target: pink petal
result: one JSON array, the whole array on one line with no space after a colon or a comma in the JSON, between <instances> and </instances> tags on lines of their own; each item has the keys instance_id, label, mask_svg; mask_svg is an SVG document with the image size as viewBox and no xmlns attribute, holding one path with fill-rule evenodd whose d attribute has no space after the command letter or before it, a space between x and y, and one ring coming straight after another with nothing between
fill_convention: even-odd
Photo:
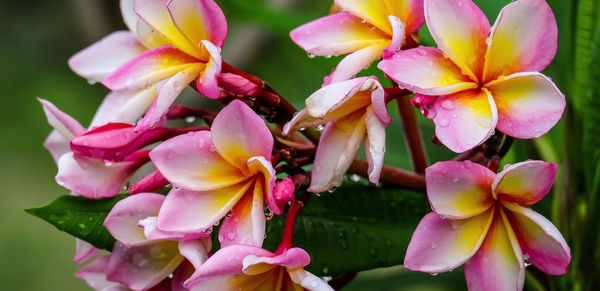
<instances>
[{"instance_id":1,"label":"pink petal","mask_svg":"<svg viewBox=\"0 0 600 291\"><path fill-rule=\"evenodd\" d=\"M215 146L220 155L231 164L243 170L247 169L247 163L249 158L256 156L262 156L270 161L273 147L273 137L264 121L249 107L244 103L238 100L235 100L221 110L214 120L211 129L211 136Z\"/></svg>"},{"instance_id":2,"label":"pink petal","mask_svg":"<svg viewBox=\"0 0 600 291\"><path fill-rule=\"evenodd\" d=\"M134 247L128 247L119 242L116 242L107 268L106 277L108 280L121 283L134 290L146 290L158 284L176 269L176 267L185 259L178 253L177 242L163 241L154 244Z\"/></svg>"},{"instance_id":3,"label":"pink petal","mask_svg":"<svg viewBox=\"0 0 600 291\"><path fill-rule=\"evenodd\" d=\"M365 119L366 128L365 151L368 163L368 176L371 183L378 184L382 168L383 168L384 160L386 149L386 134L385 129L387 125L382 122L376 115L372 107L368 107Z\"/></svg>"},{"instance_id":4,"label":"pink petal","mask_svg":"<svg viewBox=\"0 0 600 291\"><path fill-rule=\"evenodd\" d=\"M195 239L210 237L210 234L208 234L204 231L193 233L174 232L170 232L164 231L158 228L157 217L155 216L151 216L140 220L137 222L137 226L144 229L143 230L146 239L151 241L164 240L184 241L189 240L197 240Z\"/></svg>"},{"instance_id":5,"label":"pink petal","mask_svg":"<svg viewBox=\"0 0 600 291\"><path fill-rule=\"evenodd\" d=\"M540 137L554 127L561 117L564 111L566 104L564 96L549 78L539 73L517 73L486 85L494 98L498 107L499 120L497 126L500 131L514 137L524 139Z\"/></svg>"},{"instance_id":6,"label":"pink petal","mask_svg":"<svg viewBox=\"0 0 600 291\"><path fill-rule=\"evenodd\" d=\"M505 76L519 72L542 71L550 64L556 53L558 46L558 27L553 12L545 0L519 0L511 3L504 7L497 19L490 36L491 42L486 55L484 82L489 82L501 75Z\"/></svg>"},{"instance_id":7,"label":"pink petal","mask_svg":"<svg viewBox=\"0 0 600 291\"><path fill-rule=\"evenodd\" d=\"M295 198L294 194L295 190L295 185L293 181L290 177L285 177L280 181L275 184L272 194L267 196L267 201L269 209L278 215L282 214L285 208L285 205L292 202Z\"/></svg>"},{"instance_id":8,"label":"pink petal","mask_svg":"<svg viewBox=\"0 0 600 291\"><path fill-rule=\"evenodd\" d=\"M110 211L103 224L113 237L127 246L143 245L150 243L146 238L143 228L138 227L138 221L146 218L150 216L156 216L165 199L163 195L151 193L143 193L130 196L118 202Z\"/></svg>"},{"instance_id":9,"label":"pink petal","mask_svg":"<svg viewBox=\"0 0 600 291\"><path fill-rule=\"evenodd\" d=\"M506 211L507 216L511 224L514 229L520 245L526 258L539 269L544 272L551 275L562 275L566 273L571 258L570 249L565 240L558 229L547 219L533 210L511 203L502 203L510 211Z\"/></svg>"},{"instance_id":10,"label":"pink petal","mask_svg":"<svg viewBox=\"0 0 600 291\"><path fill-rule=\"evenodd\" d=\"M175 25L186 37L192 44L200 44L200 41L207 40L222 48L227 34L227 22L225 16L217 3L211 0L171 0L167 7L172 20Z\"/></svg>"},{"instance_id":11,"label":"pink petal","mask_svg":"<svg viewBox=\"0 0 600 291\"><path fill-rule=\"evenodd\" d=\"M386 45L391 38L391 28L389 36L378 29L370 30L373 26L368 23L363 23L359 17L346 12L341 12L335 14L329 15L303 25L291 31L290 36L293 41L308 53L313 55L328 56L334 56L352 53L366 47L374 45ZM386 26L390 27L388 20L385 18Z\"/></svg>"},{"instance_id":12,"label":"pink petal","mask_svg":"<svg viewBox=\"0 0 600 291\"><path fill-rule=\"evenodd\" d=\"M388 18L393 30L392 41L390 45L384 49L383 54L384 59L391 57L395 53L401 51L402 45L405 40L405 25L402 20L395 16L389 14Z\"/></svg>"},{"instance_id":13,"label":"pink petal","mask_svg":"<svg viewBox=\"0 0 600 291\"><path fill-rule=\"evenodd\" d=\"M415 32L423 25L425 21L423 4L423 0L383 0L390 13L387 15L393 15L400 18L405 25L406 25L406 29L405 33L407 36Z\"/></svg>"},{"instance_id":14,"label":"pink petal","mask_svg":"<svg viewBox=\"0 0 600 291\"><path fill-rule=\"evenodd\" d=\"M62 136L57 130L53 130L49 135L44 142L44 146L50 153L52 157L57 165L59 160L62 155L71 151L69 141Z\"/></svg>"},{"instance_id":15,"label":"pink petal","mask_svg":"<svg viewBox=\"0 0 600 291\"><path fill-rule=\"evenodd\" d=\"M184 35L174 23L170 12L168 9L168 5L171 0L157 0L153 1L141 0L135 0L134 5L135 13L151 27L162 35L164 35L168 42L179 50L198 59L204 59L198 42L194 43ZM181 23L185 22L183 18Z\"/></svg>"},{"instance_id":16,"label":"pink petal","mask_svg":"<svg viewBox=\"0 0 600 291\"><path fill-rule=\"evenodd\" d=\"M99 82L109 75L121 66L146 50L146 49L130 31L117 31L110 34L99 41L72 56L68 62L70 68L76 73L92 82Z\"/></svg>"},{"instance_id":17,"label":"pink petal","mask_svg":"<svg viewBox=\"0 0 600 291\"><path fill-rule=\"evenodd\" d=\"M257 157L252 157L248 160L247 164L249 172L254 176L257 177L257 183L262 183L260 192L263 193L263 199L268 201L268 197L272 196L273 188L275 187L276 173L271 162L265 158L261 156L255 156Z\"/></svg>"},{"instance_id":18,"label":"pink petal","mask_svg":"<svg viewBox=\"0 0 600 291\"><path fill-rule=\"evenodd\" d=\"M494 100L491 95L487 90L484 89L479 91L471 90L439 97L434 104L432 109L435 113L429 111L430 117L434 119L436 136L444 145L453 151L458 152L463 152L471 149L483 143L491 136L495 129L498 118L498 114Z\"/></svg>"},{"instance_id":19,"label":"pink petal","mask_svg":"<svg viewBox=\"0 0 600 291\"><path fill-rule=\"evenodd\" d=\"M465 264L464 270L467 283L469 290L522 290L524 281L525 273L523 258L522 254L510 225L506 225L507 220L500 217L503 214L497 214L479 251Z\"/></svg>"},{"instance_id":20,"label":"pink petal","mask_svg":"<svg viewBox=\"0 0 600 291\"><path fill-rule=\"evenodd\" d=\"M136 161L113 163L105 163L100 160L84 157L77 157L77 161L72 152L62 155L58 162L58 173L55 178L58 184L84 197L95 199L111 197L119 194L124 184L129 178L145 161Z\"/></svg>"},{"instance_id":21,"label":"pink petal","mask_svg":"<svg viewBox=\"0 0 600 291\"><path fill-rule=\"evenodd\" d=\"M265 215L263 205L263 189L262 182L256 182L254 186L254 190L245 194L236 204L232 210L231 215L225 218L219 232L219 240L222 247L233 245L251 245L259 247L262 246L265 234Z\"/></svg>"},{"instance_id":22,"label":"pink petal","mask_svg":"<svg viewBox=\"0 0 600 291\"><path fill-rule=\"evenodd\" d=\"M492 206L494 202L491 191L491 185L496 174L484 166L467 161L463 162L447 161L449 162L439 162L427 168L425 173L426 181L427 194L433 211L442 217L454 219L462 219L481 214Z\"/></svg>"},{"instance_id":23,"label":"pink petal","mask_svg":"<svg viewBox=\"0 0 600 291\"><path fill-rule=\"evenodd\" d=\"M339 62L337 66L329 76L325 77L323 86L326 86L330 84L348 80L353 78L360 72L371 65L375 61L381 57L384 46L381 44L375 44L358 50L345 57Z\"/></svg>"},{"instance_id":24,"label":"pink petal","mask_svg":"<svg viewBox=\"0 0 600 291\"><path fill-rule=\"evenodd\" d=\"M110 122L134 124L141 117L146 113L150 106L155 100L158 93L156 85L151 87L137 91L119 91L111 92L107 95L98 109L90 125L90 128L106 124Z\"/></svg>"},{"instance_id":25,"label":"pink petal","mask_svg":"<svg viewBox=\"0 0 600 291\"><path fill-rule=\"evenodd\" d=\"M155 191L161 189L166 186L170 183L159 171L155 171L150 174L141 178L139 181L131 185L129 192L132 194L136 194L144 192L150 192Z\"/></svg>"},{"instance_id":26,"label":"pink petal","mask_svg":"<svg viewBox=\"0 0 600 291\"><path fill-rule=\"evenodd\" d=\"M343 180L343 176L353 161L366 133L365 114L359 111L341 120L327 124L320 138L313 166L312 173L311 184L308 191L313 192L322 192L341 185Z\"/></svg>"},{"instance_id":27,"label":"pink petal","mask_svg":"<svg viewBox=\"0 0 600 291\"><path fill-rule=\"evenodd\" d=\"M204 68L204 65L196 64L198 65L189 66L168 79L160 88L159 86L158 94L154 102L142 120L137 125L138 130L155 127L160 121L163 116L167 113L169 108L187 85L198 77Z\"/></svg>"},{"instance_id":28,"label":"pink petal","mask_svg":"<svg viewBox=\"0 0 600 291\"><path fill-rule=\"evenodd\" d=\"M241 245L222 248L214 254L201 266L195 272L185 283L186 287L193 290L211 290L206 287L212 282L209 281L214 281L226 283L228 279L232 279L229 276L241 274L243 267L243 259L249 255L253 255L259 257L271 257L275 255L268 251L258 247ZM223 288L224 284L219 287ZM216 287L220 286L215 284Z\"/></svg>"},{"instance_id":29,"label":"pink petal","mask_svg":"<svg viewBox=\"0 0 600 291\"><path fill-rule=\"evenodd\" d=\"M89 260L95 256L97 253L98 255L99 250L89 243L83 240L76 238L76 252L73 261L77 263L84 263L84 262Z\"/></svg>"},{"instance_id":30,"label":"pink petal","mask_svg":"<svg viewBox=\"0 0 600 291\"><path fill-rule=\"evenodd\" d=\"M309 291L334 291L334 289L330 286L322 279L309 272L302 269L297 269L293 270L287 269L291 278L295 284L299 284L303 288Z\"/></svg>"},{"instance_id":31,"label":"pink petal","mask_svg":"<svg viewBox=\"0 0 600 291\"><path fill-rule=\"evenodd\" d=\"M256 94L260 90L259 86L245 78L239 75L232 73L221 73L217 75L218 82L220 87L235 94L251 96Z\"/></svg>"},{"instance_id":32,"label":"pink petal","mask_svg":"<svg viewBox=\"0 0 600 291\"><path fill-rule=\"evenodd\" d=\"M239 183L247 178L243 175L239 169L231 165L218 154L210 138L210 132L206 131L200 131L177 136L162 143L150 152L150 156L153 162L156 167L166 179L175 185L186 189L199 191L212 190L233 185Z\"/></svg>"},{"instance_id":33,"label":"pink petal","mask_svg":"<svg viewBox=\"0 0 600 291\"><path fill-rule=\"evenodd\" d=\"M159 46L165 45L169 43L165 36L158 32L153 29L147 22L143 20L135 13L134 8L134 4L135 0L121 0L120 3L121 12L124 22L129 29L138 39L146 48L150 49Z\"/></svg>"},{"instance_id":34,"label":"pink petal","mask_svg":"<svg viewBox=\"0 0 600 291\"><path fill-rule=\"evenodd\" d=\"M97 291L103 291L107 290L116 291L125 291L128 289L126 287L118 283L108 281L105 274L111 255L106 255L99 257L75 273L75 277L78 277L82 279L92 288Z\"/></svg>"},{"instance_id":35,"label":"pink petal","mask_svg":"<svg viewBox=\"0 0 600 291\"><path fill-rule=\"evenodd\" d=\"M201 43L203 47L207 50L209 54L209 58L205 68L203 72L199 76L196 83L196 87L199 93L211 99L218 99L220 96L220 92L217 77L221 71L222 67L222 59L220 53L220 49L210 42L203 40Z\"/></svg>"},{"instance_id":36,"label":"pink petal","mask_svg":"<svg viewBox=\"0 0 600 291\"><path fill-rule=\"evenodd\" d=\"M511 165L507 165L502 172L498 174L494 180L492 187L495 197L505 200L523 205L531 205L541 200L550 191L558 169L558 165L553 163L538 161L526 161Z\"/></svg>"},{"instance_id":37,"label":"pink petal","mask_svg":"<svg viewBox=\"0 0 600 291\"><path fill-rule=\"evenodd\" d=\"M39 98L37 100L41 103L49 124L66 139L70 141L74 136L84 133L86 130L79 122L70 116L59 109L49 101Z\"/></svg>"},{"instance_id":38,"label":"pink petal","mask_svg":"<svg viewBox=\"0 0 600 291\"><path fill-rule=\"evenodd\" d=\"M162 231L195 233L206 230L211 229L213 225L226 215L249 189L253 182L247 182L216 190L199 192L176 187L169 193L158 215L158 226Z\"/></svg>"},{"instance_id":39,"label":"pink petal","mask_svg":"<svg viewBox=\"0 0 600 291\"><path fill-rule=\"evenodd\" d=\"M258 270L263 269L260 265L267 264L265 265L283 266L292 269L301 268L307 266L310 262L310 257L308 253L304 250L300 248L291 248L275 256L270 255L264 256L250 255L246 256L243 260L243 266L242 271L246 274L256 274Z\"/></svg>"},{"instance_id":40,"label":"pink petal","mask_svg":"<svg viewBox=\"0 0 600 291\"><path fill-rule=\"evenodd\" d=\"M103 84L110 89L114 91L121 90L140 90L148 87L160 81L168 78L188 68L203 65L199 60L189 56L170 45L166 45L151 49L139 55L123 65L103 80ZM180 90L187 85L187 83L179 84Z\"/></svg>"},{"instance_id":41,"label":"pink petal","mask_svg":"<svg viewBox=\"0 0 600 291\"><path fill-rule=\"evenodd\" d=\"M478 87L479 86L466 76L461 73L461 69L451 61L445 57L443 52L437 48L429 47L421 47L398 52L389 58L385 59L378 64L378 68L380 69L400 86L415 92L427 95L444 95Z\"/></svg>"},{"instance_id":42,"label":"pink petal","mask_svg":"<svg viewBox=\"0 0 600 291\"><path fill-rule=\"evenodd\" d=\"M173 275L171 289L170 291L188 291L190 290L184 287L184 282L195 272L195 268L190 262L186 260L181 263L174 272Z\"/></svg>"},{"instance_id":43,"label":"pink petal","mask_svg":"<svg viewBox=\"0 0 600 291\"><path fill-rule=\"evenodd\" d=\"M323 119L323 123L330 121L336 120L354 112L359 109L364 108L373 103L377 103L376 110L377 114L381 115L382 121L390 122L385 109L384 93L381 85L374 76L370 77L361 77L325 86L314 93L306 100L306 109L311 117L318 119Z\"/></svg>"},{"instance_id":44,"label":"pink petal","mask_svg":"<svg viewBox=\"0 0 600 291\"><path fill-rule=\"evenodd\" d=\"M484 64L484 57L487 46L486 40L490 31L490 25L488 19L478 7L470 0L424 0L425 17L428 27L439 48L456 64L469 76L475 81L479 80L482 75Z\"/></svg>"},{"instance_id":45,"label":"pink petal","mask_svg":"<svg viewBox=\"0 0 600 291\"><path fill-rule=\"evenodd\" d=\"M212 247L212 243L210 237L194 240L179 241L179 251L196 269L200 267L209 257Z\"/></svg>"},{"instance_id":46,"label":"pink petal","mask_svg":"<svg viewBox=\"0 0 600 291\"><path fill-rule=\"evenodd\" d=\"M404 263L404 267L411 270L433 273L437 273L452 270L471 258L479 249L486 236L494 215L494 209L490 210L476 216L470 218L458 220L442 218L434 212L427 214L421 221L414 232L406 252Z\"/></svg>"}]
</instances>

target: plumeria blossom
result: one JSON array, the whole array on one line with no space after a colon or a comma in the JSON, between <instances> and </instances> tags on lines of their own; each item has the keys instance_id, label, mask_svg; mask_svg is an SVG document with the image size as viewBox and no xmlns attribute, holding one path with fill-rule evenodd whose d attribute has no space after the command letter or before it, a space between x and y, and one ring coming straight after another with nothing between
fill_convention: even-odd
<instances>
[{"instance_id":1,"label":"plumeria blossom","mask_svg":"<svg viewBox=\"0 0 600 291\"><path fill-rule=\"evenodd\" d=\"M121 99L147 100L154 97L153 102L149 109L138 102L138 109L148 109L144 118L139 124L140 128L154 127L184 88L191 82L195 81L196 87L200 93L210 98L219 98L217 76L221 70L221 62L220 49L223 45L227 34L227 25L225 17L217 4L211 0L121 0L121 9L124 21L129 30L115 32L72 57L68 63L74 71L92 81L101 81L105 86L121 95Z\"/></svg>"},{"instance_id":2,"label":"plumeria blossom","mask_svg":"<svg viewBox=\"0 0 600 291\"><path fill-rule=\"evenodd\" d=\"M328 57L349 54L339 64L332 74L326 78L325 85L353 78L358 73L383 56L387 56L400 50L405 38L418 30L424 22L423 9L423 0L335 0L335 7L339 12L323 17L294 29L290 34L293 41L312 56L316 55Z\"/></svg>"},{"instance_id":3,"label":"plumeria blossom","mask_svg":"<svg viewBox=\"0 0 600 291\"><path fill-rule=\"evenodd\" d=\"M507 165L502 172L497 175L487 168L471 162L439 162L426 169L426 182L428 197L433 211L425 216L419 224L407 249L404 265L408 269L425 272L434 273L449 271L463 264L469 290L522 290L524 279L525 258L541 271L551 275L560 275L566 273L571 257L569 247L557 228L548 220L536 212L523 206L531 205L542 199L550 190L557 171L557 164L540 161L527 161L512 165Z\"/></svg>"},{"instance_id":4,"label":"plumeria blossom","mask_svg":"<svg viewBox=\"0 0 600 291\"><path fill-rule=\"evenodd\" d=\"M272 253L259 247L240 245L232 245L221 249L212 256L183 284L192 291L215 290L233 291L238 290L286 290L333 291L331 287L318 277L302 269L310 263L310 255L300 248L291 248L278 253Z\"/></svg>"},{"instance_id":5,"label":"plumeria blossom","mask_svg":"<svg viewBox=\"0 0 600 291\"><path fill-rule=\"evenodd\" d=\"M142 193L130 196L118 202L109 213L104 223L106 228L117 241L105 267L104 273L108 281L122 284L133 290L146 290L164 280L178 268L189 268L188 264L182 264L186 258L197 269L208 257L211 247L210 234L203 232L188 234L162 231L156 227L156 218L165 199L163 195L152 193Z\"/></svg>"},{"instance_id":6,"label":"plumeria blossom","mask_svg":"<svg viewBox=\"0 0 600 291\"><path fill-rule=\"evenodd\" d=\"M548 66L556 54L558 29L552 10L544 0L519 0L511 2L503 9L492 28L483 12L470 0L425 0L425 19L438 48L422 47L399 52L379 63L378 67L401 86L419 94L437 97L420 106L436 125L436 137L454 152L463 152L481 144L497 129L510 136L526 139L540 137L548 131L558 122L565 108L565 97L550 79L539 72ZM423 101L431 98L418 97Z\"/></svg>"},{"instance_id":7,"label":"plumeria blossom","mask_svg":"<svg viewBox=\"0 0 600 291\"><path fill-rule=\"evenodd\" d=\"M219 238L223 246L238 244L262 245L265 231L265 217L263 201L267 201L270 209L277 213L281 213L272 194L275 181L275 172L270 161L273 148L273 138L264 121L245 104L239 100L235 100L221 110L214 120L210 131L200 131L178 136L166 141L154 149L149 155L159 171L174 187L168 195L158 215L158 228L164 231L192 233L209 229L227 215L220 229Z\"/></svg>"},{"instance_id":8,"label":"plumeria blossom","mask_svg":"<svg viewBox=\"0 0 600 291\"><path fill-rule=\"evenodd\" d=\"M289 134L298 129L312 126L325 125L319 144L313 166L311 184L309 191L316 192L324 191L341 185L345 173L354 159L363 139L365 139L365 151L369 165L369 180L374 183L378 183L384 159L385 149L385 128L391 123L391 118L387 113L384 90L376 77L361 77L325 86L310 96L306 101L306 108L299 112L284 128L284 134Z\"/></svg>"}]
</instances>

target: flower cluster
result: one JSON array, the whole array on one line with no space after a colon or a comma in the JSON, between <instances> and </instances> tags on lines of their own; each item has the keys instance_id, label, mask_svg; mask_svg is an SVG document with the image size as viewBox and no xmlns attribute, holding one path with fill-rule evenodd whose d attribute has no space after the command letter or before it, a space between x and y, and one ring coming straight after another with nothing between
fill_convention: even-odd
<instances>
[{"instance_id":1,"label":"flower cluster","mask_svg":"<svg viewBox=\"0 0 600 291\"><path fill-rule=\"evenodd\" d=\"M318 193L340 187L349 169L375 183L403 184L405 178L425 184L433 212L425 216L415 231L406 254L405 268L432 273L451 270L464 263L467 282L470 290L521 290L526 260L551 276L565 273L570 260L570 250L558 230L545 218L526 207L542 199L550 190L558 166L535 160L508 166L496 176L497 156L488 156L479 161L439 162L427 168L425 176L385 166L386 128L392 120L387 111L388 102L415 94L411 102L435 123L437 140L456 152L470 151L483 144L496 130L515 138L537 138L557 124L565 107L564 97L550 79L540 73L556 54L557 29L552 11L544 0L517 0L506 6L493 27L471 0L336 0L329 15L292 30L290 37L311 56L346 55L319 89L306 99L306 107L299 112L263 81L224 62L219 55L227 34L227 23L223 12L213 0L121 0L121 12L129 31L117 31L73 56L68 62L73 71L92 82L100 82L110 90L88 129L46 100L39 99L53 131L44 144L59 165L56 182L76 195L91 199L112 198L123 192L129 194L113 206L102 224L116 240L111 253L97 256L98 249L79 239L75 262L94 260L75 274L97 290L333 290L325 281L303 269L312 261L307 251L293 246L294 221L311 193ZM219 112L173 104L188 84L209 99L217 99L225 105ZM268 219L286 214L284 233L277 251L263 249ZM376 76L355 77L379 58L378 68L399 87L385 89ZM425 21L439 48L418 46L418 31ZM190 116L203 118L202 126L173 127L169 121ZM366 159L363 170L356 156L363 142ZM221 248L213 246L215 235Z\"/></svg>"}]
</instances>

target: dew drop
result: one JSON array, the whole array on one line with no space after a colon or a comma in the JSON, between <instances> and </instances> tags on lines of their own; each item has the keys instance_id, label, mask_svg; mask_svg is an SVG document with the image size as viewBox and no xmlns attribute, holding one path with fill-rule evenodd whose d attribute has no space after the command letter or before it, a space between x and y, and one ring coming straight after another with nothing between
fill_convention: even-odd
<instances>
[{"instance_id":1,"label":"dew drop","mask_svg":"<svg viewBox=\"0 0 600 291\"><path fill-rule=\"evenodd\" d=\"M187 123L191 123L195 121L196 119L196 117L194 116L189 116L185 118L185 120Z\"/></svg>"},{"instance_id":2,"label":"dew drop","mask_svg":"<svg viewBox=\"0 0 600 291\"><path fill-rule=\"evenodd\" d=\"M368 21L365 19L361 19L361 23L365 23Z\"/></svg>"},{"instance_id":3,"label":"dew drop","mask_svg":"<svg viewBox=\"0 0 600 291\"><path fill-rule=\"evenodd\" d=\"M437 273L431 273L432 276L437 276L439 274Z\"/></svg>"},{"instance_id":4,"label":"dew drop","mask_svg":"<svg viewBox=\"0 0 600 291\"><path fill-rule=\"evenodd\" d=\"M226 215L227 219L228 218L232 217L233 213L231 209Z\"/></svg>"},{"instance_id":5,"label":"dew drop","mask_svg":"<svg viewBox=\"0 0 600 291\"><path fill-rule=\"evenodd\" d=\"M268 207L265 207L265 217L266 221L269 221L273 219L274 215L273 211Z\"/></svg>"},{"instance_id":6,"label":"dew drop","mask_svg":"<svg viewBox=\"0 0 600 291\"><path fill-rule=\"evenodd\" d=\"M430 243L430 248L433 249L434 249L438 246L433 242Z\"/></svg>"},{"instance_id":7,"label":"dew drop","mask_svg":"<svg viewBox=\"0 0 600 291\"><path fill-rule=\"evenodd\" d=\"M211 234L213 230L213 228L211 227L205 230L204 231L205 234Z\"/></svg>"},{"instance_id":8,"label":"dew drop","mask_svg":"<svg viewBox=\"0 0 600 291\"><path fill-rule=\"evenodd\" d=\"M317 56L313 53L308 53L308 57L311 59L315 58Z\"/></svg>"},{"instance_id":9,"label":"dew drop","mask_svg":"<svg viewBox=\"0 0 600 291\"><path fill-rule=\"evenodd\" d=\"M447 110L454 110L455 108L454 103L452 101L448 100L445 100L441 103L441 107Z\"/></svg>"},{"instance_id":10,"label":"dew drop","mask_svg":"<svg viewBox=\"0 0 600 291\"><path fill-rule=\"evenodd\" d=\"M325 128L324 127L323 125L318 125L314 128L316 128L316 130L321 131Z\"/></svg>"},{"instance_id":11,"label":"dew drop","mask_svg":"<svg viewBox=\"0 0 600 291\"><path fill-rule=\"evenodd\" d=\"M420 55L425 56L427 55L427 51L423 49L418 49L417 51Z\"/></svg>"},{"instance_id":12,"label":"dew drop","mask_svg":"<svg viewBox=\"0 0 600 291\"><path fill-rule=\"evenodd\" d=\"M236 233L235 232L231 232L227 234L227 238L230 240L234 240L236 236Z\"/></svg>"},{"instance_id":13,"label":"dew drop","mask_svg":"<svg viewBox=\"0 0 600 291\"><path fill-rule=\"evenodd\" d=\"M442 127L448 127L450 125L450 121L447 119L442 119L439 121L439 125Z\"/></svg>"},{"instance_id":14,"label":"dew drop","mask_svg":"<svg viewBox=\"0 0 600 291\"><path fill-rule=\"evenodd\" d=\"M351 181L355 182L359 182L360 180L360 176L356 174L351 174L349 177Z\"/></svg>"}]
</instances>

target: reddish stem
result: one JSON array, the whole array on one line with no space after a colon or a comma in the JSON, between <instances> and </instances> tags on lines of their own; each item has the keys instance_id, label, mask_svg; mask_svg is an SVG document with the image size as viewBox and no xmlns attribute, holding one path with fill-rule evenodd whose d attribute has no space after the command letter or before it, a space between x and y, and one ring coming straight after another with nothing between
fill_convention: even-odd
<instances>
[{"instance_id":1,"label":"reddish stem","mask_svg":"<svg viewBox=\"0 0 600 291\"><path fill-rule=\"evenodd\" d=\"M283 235L281 241L277 250L275 254L280 254L289 249L293 247L293 235L296 219L302 208L310 196L310 193L306 192L296 201L292 204L287 213L286 217L286 221Z\"/></svg>"},{"instance_id":2,"label":"reddish stem","mask_svg":"<svg viewBox=\"0 0 600 291\"><path fill-rule=\"evenodd\" d=\"M425 189L425 181L423 175L404 170L389 166L384 165L381 172L380 181L391 184L416 190L421 191ZM365 159L356 158L350 167L348 171L350 173L356 174L364 177L368 177L368 163Z\"/></svg>"},{"instance_id":3,"label":"reddish stem","mask_svg":"<svg viewBox=\"0 0 600 291\"><path fill-rule=\"evenodd\" d=\"M419 127L418 128L417 118L409 99L410 98L397 98L396 100L402 121L402 124L405 135L405 137L411 157L415 172L423 174L427 166L427 159Z\"/></svg>"}]
</instances>

